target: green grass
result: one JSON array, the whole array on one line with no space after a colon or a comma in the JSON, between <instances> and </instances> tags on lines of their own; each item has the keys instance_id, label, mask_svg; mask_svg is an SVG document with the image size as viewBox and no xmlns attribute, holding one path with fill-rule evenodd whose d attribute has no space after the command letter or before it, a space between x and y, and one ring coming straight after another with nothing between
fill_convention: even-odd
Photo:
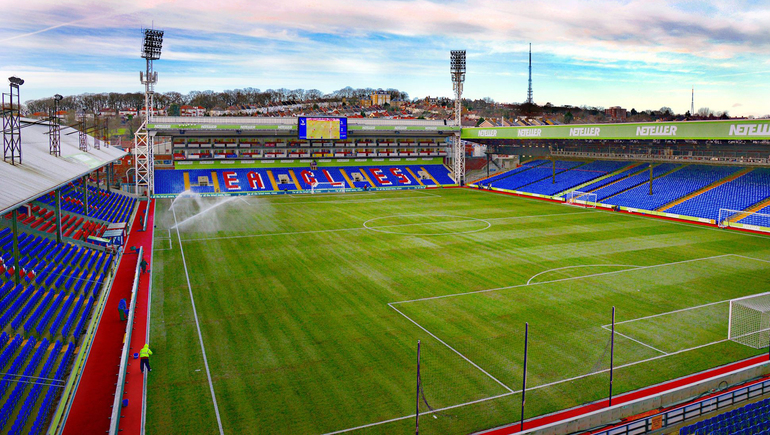
<instances>
[{"instance_id":1,"label":"green grass","mask_svg":"<svg viewBox=\"0 0 770 435\"><path fill-rule=\"evenodd\" d=\"M618 324L615 354L615 393L628 391L765 352L723 340L728 326L726 302L645 319L641 318L766 291L770 263L737 256L770 260L770 238L469 190L450 189L228 199L178 199L174 205L186 264L225 433L325 433L414 415L416 344L420 339L425 398L432 408L454 407L421 419L421 433L465 433L514 422L519 414L524 323L531 325L526 418L604 398L608 392L608 343L611 306L616 306ZM157 201L151 328L154 370L148 381L147 433L214 433L218 430L180 250L169 200ZM362 429L354 433L405 433L413 429L413 417ZM214 209L185 221L203 209L216 205Z\"/></svg>"}]
</instances>

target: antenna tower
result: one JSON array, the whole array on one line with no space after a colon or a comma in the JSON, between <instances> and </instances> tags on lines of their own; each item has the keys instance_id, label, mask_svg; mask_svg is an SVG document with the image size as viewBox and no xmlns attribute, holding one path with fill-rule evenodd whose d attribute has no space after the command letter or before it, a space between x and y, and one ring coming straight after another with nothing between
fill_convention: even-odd
<instances>
[{"instance_id":1,"label":"antenna tower","mask_svg":"<svg viewBox=\"0 0 770 435\"><path fill-rule=\"evenodd\" d=\"M529 45L529 70L528 89L527 98L526 102L530 104L534 104L533 100L532 79L532 65L531 46L531 42Z\"/></svg>"},{"instance_id":2,"label":"antenna tower","mask_svg":"<svg viewBox=\"0 0 770 435\"><path fill-rule=\"evenodd\" d=\"M692 87L691 102L691 107L690 112L691 116L693 116L695 115L694 104L694 86Z\"/></svg>"}]
</instances>

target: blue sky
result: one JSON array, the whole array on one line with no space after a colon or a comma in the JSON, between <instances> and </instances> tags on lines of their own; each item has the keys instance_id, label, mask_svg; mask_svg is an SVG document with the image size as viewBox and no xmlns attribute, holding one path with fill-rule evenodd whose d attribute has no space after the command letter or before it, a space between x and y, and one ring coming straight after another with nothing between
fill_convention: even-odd
<instances>
[{"instance_id":1,"label":"blue sky","mask_svg":"<svg viewBox=\"0 0 770 435\"><path fill-rule=\"evenodd\" d=\"M262 1L140 0L132 2L71 0L64 4L51 0L32 0L4 8L5 19L0 27L0 74L24 77L22 100L83 92L142 91L137 73L145 67L139 55L142 27L154 26L166 30L162 59L156 62L159 92L245 88L315 88L327 93L345 86L401 89L411 96L450 96L449 49L468 50L468 70L464 96L472 98L490 97L501 102L522 102L527 96L527 44L532 42L534 95L536 102L610 107L615 105L642 110L667 106L682 113L690 108L690 86L695 86L695 106L738 115L764 116L770 113L770 1L725 1L595 0L533 1L325 0Z\"/></svg>"}]
</instances>

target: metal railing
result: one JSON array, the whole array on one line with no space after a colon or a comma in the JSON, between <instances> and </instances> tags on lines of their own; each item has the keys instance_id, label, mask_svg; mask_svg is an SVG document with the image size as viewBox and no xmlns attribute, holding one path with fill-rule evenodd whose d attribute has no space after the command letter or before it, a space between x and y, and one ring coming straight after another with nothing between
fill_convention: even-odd
<instances>
[{"instance_id":1,"label":"metal railing","mask_svg":"<svg viewBox=\"0 0 770 435\"><path fill-rule=\"evenodd\" d=\"M692 404L680 407L620 426L600 432L593 432L594 435L634 435L643 434L683 423L688 420L732 406L770 393L770 380L765 381L734 390L727 393Z\"/></svg>"},{"instance_id":2,"label":"metal railing","mask_svg":"<svg viewBox=\"0 0 770 435\"><path fill-rule=\"evenodd\" d=\"M114 435L118 435L122 408L122 403L128 363L130 356L130 349L133 326L139 282L141 275L140 266L143 255L143 249L141 246L138 251L138 255L129 307L129 311L121 356L112 412L110 420L110 425L109 434Z\"/></svg>"},{"instance_id":3,"label":"metal railing","mask_svg":"<svg viewBox=\"0 0 770 435\"><path fill-rule=\"evenodd\" d=\"M653 162L660 161L684 163L716 164L723 165L750 166L770 166L770 158L748 157L705 156L689 155L665 155L622 153L598 152L586 152L554 150L550 154L557 157L586 158L605 160L651 161Z\"/></svg>"}]
</instances>

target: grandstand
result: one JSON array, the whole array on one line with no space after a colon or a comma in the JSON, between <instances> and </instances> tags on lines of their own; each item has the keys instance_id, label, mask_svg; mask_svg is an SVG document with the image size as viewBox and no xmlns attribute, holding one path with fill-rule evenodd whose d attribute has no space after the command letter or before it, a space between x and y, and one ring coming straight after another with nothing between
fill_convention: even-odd
<instances>
[{"instance_id":1,"label":"grandstand","mask_svg":"<svg viewBox=\"0 0 770 435\"><path fill-rule=\"evenodd\" d=\"M562 433L603 426L665 406L668 414L705 400L724 379L729 394L748 383L767 382L766 352L728 339L730 301L766 291L769 268L766 236L716 229L722 208L732 210L730 226L764 233L770 200L770 171L762 162L706 160L590 152L564 153L555 150L470 185L525 198L457 188L447 164L447 138L459 130L442 122L351 120L349 139L334 142L297 139L294 119L156 119L148 127L159 144L152 197L148 202L99 182L97 172L125 154L121 149L88 150L86 159L70 139L60 159L45 152L44 127L30 126L30 168L57 167L50 179L35 179L22 168L2 166L0 181L21 184L21 189L0 190L0 430L11 433L143 433L184 433L356 433L400 433L413 430L416 404L423 434L479 432L512 433L521 405L523 324L530 325L525 429L563 424ZM757 415L765 406L753 405L692 429L764 431ZM154 372L146 378L130 358L147 341L152 347ZM524 126L494 129L502 142L522 129L570 131L571 127L532 122ZM597 210L559 205L573 191L596 194ZM305 195L318 183L346 186L331 195ZM414 402L417 340L422 344L418 404ZM492 136L470 128L462 136L494 145ZM122 323L116 311L121 298L130 303L129 323ZM616 400L607 403L608 372L614 373ZM150 260L152 283L139 272L142 258ZM642 218L629 213L674 218L681 222ZM618 308L617 324L611 327L610 309ZM688 139L699 135L677 124ZM129 232L111 240L116 227Z\"/></svg>"},{"instance_id":2,"label":"grandstand","mask_svg":"<svg viewBox=\"0 0 770 435\"><path fill-rule=\"evenodd\" d=\"M24 160L22 165L0 164L0 216L0 301L0 369L3 373L0 383L0 431L13 434L37 434L56 429L54 411L68 401L74 381L81 376L72 361L84 361L101 313L97 308L102 306L112 282L120 247L105 247L117 241L100 238L110 224L125 223L131 219L136 200L113 190L106 184L98 186L89 176L111 170L110 164L125 155L125 150L104 146L81 151L77 136L62 135L60 156L50 155L47 124L23 119L24 131L22 146Z\"/></svg>"}]
</instances>

